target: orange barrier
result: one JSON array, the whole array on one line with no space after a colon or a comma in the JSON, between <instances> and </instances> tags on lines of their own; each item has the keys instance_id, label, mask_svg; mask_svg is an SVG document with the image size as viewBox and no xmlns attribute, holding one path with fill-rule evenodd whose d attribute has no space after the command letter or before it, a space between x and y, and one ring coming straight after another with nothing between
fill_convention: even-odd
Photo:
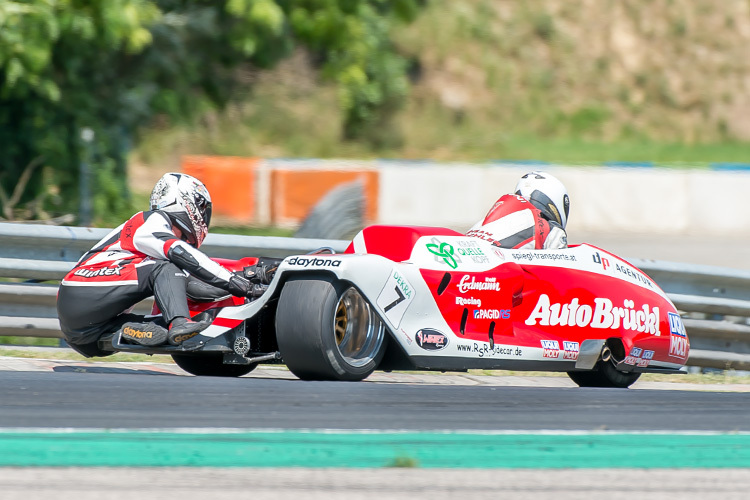
<instances>
[{"instance_id":1,"label":"orange barrier","mask_svg":"<svg viewBox=\"0 0 750 500\"><path fill-rule=\"evenodd\" d=\"M256 178L255 173L260 159L226 156L212 156L193 155L182 157L182 171L199 179L206 185L212 198L213 208L213 214L221 217L225 217L237 223L253 223L257 213L255 203Z\"/></svg>"},{"instance_id":2,"label":"orange barrier","mask_svg":"<svg viewBox=\"0 0 750 500\"><path fill-rule=\"evenodd\" d=\"M361 179L364 185L365 201L365 218L368 223L376 220L377 216L378 184L378 171L370 169L312 169L276 168L271 173L271 216L274 224L281 225L295 225L301 223L315 205L319 201L332 189L340 185Z\"/></svg>"}]
</instances>

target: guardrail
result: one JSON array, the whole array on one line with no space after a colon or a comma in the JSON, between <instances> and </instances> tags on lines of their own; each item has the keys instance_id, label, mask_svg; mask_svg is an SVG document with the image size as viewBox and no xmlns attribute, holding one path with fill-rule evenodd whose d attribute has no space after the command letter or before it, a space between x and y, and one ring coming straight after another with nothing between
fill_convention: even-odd
<instances>
[{"instance_id":1,"label":"guardrail","mask_svg":"<svg viewBox=\"0 0 750 500\"><path fill-rule=\"evenodd\" d=\"M631 263L645 272L665 291L681 312L691 343L689 365L722 369L750 370L750 272L719 267L637 259L630 259ZM36 281L59 280L85 252L108 233L107 229L44 226L0 223L0 278L19 278ZM0 283L0 335L61 338L55 307L57 284L28 283ZM210 234L201 249L213 257L236 258L252 255L283 257L289 255L304 253L326 246L340 252L348 245L348 241L300 238L262 237ZM150 306L143 304L140 309L145 312Z\"/></svg>"}]
</instances>

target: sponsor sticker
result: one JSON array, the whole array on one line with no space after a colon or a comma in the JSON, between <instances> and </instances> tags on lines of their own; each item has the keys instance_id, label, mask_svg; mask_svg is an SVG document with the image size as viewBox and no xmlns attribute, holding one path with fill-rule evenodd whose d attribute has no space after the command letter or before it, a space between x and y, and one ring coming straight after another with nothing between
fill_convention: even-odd
<instances>
[{"instance_id":1,"label":"sponsor sticker","mask_svg":"<svg viewBox=\"0 0 750 500\"><path fill-rule=\"evenodd\" d=\"M559 347L559 342L554 340L541 340L541 345L543 349L543 357L548 358L558 358L560 350Z\"/></svg>"},{"instance_id":2,"label":"sponsor sticker","mask_svg":"<svg viewBox=\"0 0 750 500\"><path fill-rule=\"evenodd\" d=\"M496 345L490 347L489 343L479 343L475 342L471 344L457 344L456 348L459 353L470 353L475 355L480 358L486 357L507 356L522 357L523 352L521 347L513 346L506 346Z\"/></svg>"},{"instance_id":3,"label":"sponsor sticker","mask_svg":"<svg viewBox=\"0 0 750 500\"><path fill-rule=\"evenodd\" d=\"M471 305L481 307L482 303L481 299L473 298L475 297L458 297L458 295L455 299L456 301L456 305L463 306Z\"/></svg>"},{"instance_id":4,"label":"sponsor sticker","mask_svg":"<svg viewBox=\"0 0 750 500\"><path fill-rule=\"evenodd\" d=\"M448 340L447 336L437 330L429 329L423 329L416 332L415 339L418 346L426 350L440 350L444 348L448 345Z\"/></svg>"},{"instance_id":5,"label":"sponsor sticker","mask_svg":"<svg viewBox=\"0 0 750 500\"><path fill-rule=\"evenodd\" d=\"M615 306L609 298L594 298L594 306L587 304L581 304L577 297L566 303L552 303L548 295L541 294L532 312L524 323L528 325L588 327L599 329L615 329L620 328L659 336L659 308L644 304L641 308L636 308L634 301L625 299L622 307Z\"/></svg>"},{"instance_id":6,"label":"sponsor sticker","mask_svg":"<svg viewBox=\"0 0 750 500\"><path fill-rule=\"evenodd\" d=\"M457 286L460 293L466 293L475 290L481 290L500 291L500 284L495 277L484 277L482 281L477 281L475 277L467 274L463 276Z\"/></svg>"},{"instance_id":7,"label":"sponsor sticker","mask_svg":"<svg viewBox=\"0 0 750 500\"><path fill-rule=\"evenodd\" d=\"M331 268L334 267L339 267L341 264L341 260L337 259L320 258L314 257L309 258L305 257L294 257L285 262L290 265L306 268L315 267Z\"/></svg>"},{"instance_id":8,"label":"sponsor sticker","mask_svg":"<svg viewBox=\"0 0 750 500\"><path fill-rule=\"evenodd\" d=\"M441 242L436 238L432 238L430 243L426 244L427 250L434 255L437 262L442 262L448 265L451 269L455 269L458 267L458 263L462 261L458 257L457 259L455 250L453 246L446 242Z\"/></svg>"},{"instance_id":9,"label":"sponsor sticker","mask_svg":"<svg viewBox=\"0 0 750 500\"><path fill-rule=\"evenodd\" d=\"M641 348L635 346L631 348L629 355L625 358L624 363L630 365L636 365L639 367L645 367L649 366L650 362L653 358L654 354L654 350L644 350Z\"/></svg>"},{"instance_id":10,"label":"sponsor sticker","mask_svg":"<svg viewBox=\"0 0 750 500\"><path fill-rule=\"evenodd\" d=\"M376 304L384 313L387 319L398 328L403 317L409 305L415 296L414 289L405 276L396 269L393 268L384 286L376 300Z\"/></svg>"},{"instance_id":11,"label":"sponsor sticker","mask_svg":"<svg viewBox=\"0 0 750 500\"><path fill-rule=\"evenodd\" d=\"M573 360L577 360L578 354L579 356L580 346L578 342L564 341L563 344L563 359Z\"/></svg>"},{"instance_id":12,"label":"sponsor sticker","mask_svg":"<svg viewBox=\"0 0 750 500\"><path fill-rule=\"evenodd\" d=\"M668 317L670 332L670 346L669 355L674 357L685 358L687 354L687 338L685 328L680 316L675 313L669 312Z\"/></svg>"},{"instance_id":13,"label":"sponsor sticker","mask_svg":"<svg viewBox=\"0 0 750 500\"><path fill-rule=\"evenodd\" d=\"M455 251L461 256L470 258L474 263L483 264L490 263L489 259L482 249L478 245L476 241L459 240L457 243L458 247Z\"/></svg>"},{"instance_id":14,"label":"sponsor sticker","mask_svg":"<svg viewBox=\"0 0 750 500\"><path fill-rule=\"evenodd\" d=\"M475 309L473 312L474 319L509 319L511 314L511 310L509 309L500 310L494 309Z\"/></svg>"},{"instance_id":15,"label":"sponsor sticker","mask_svg":"<svg viewBox=\"0 0 750 500\"><path fill-rule=\"evenodd\" d=\"M117 266L115 267L104 267L92 270L90 269L77 269L73 274L82 278L89 279L101 276L111 276L115 275L119 276L123 266Z\"/></svg>"},{"instance_id":16,"label":"sponsor sticker","mask_svg":"<svg viewBox=\"0 0 750 500\"><path fill-rule=\"evenodd\" d=\"M604 271L612 270L618 273L626 276L638 282L653 288L653 282L641 273L625 265L618 262L615 262L613 267L608 258L600 256L599 252L594 252L592 255L592 259L595 264L601 265Z\"/></svg>"}]
</instances>

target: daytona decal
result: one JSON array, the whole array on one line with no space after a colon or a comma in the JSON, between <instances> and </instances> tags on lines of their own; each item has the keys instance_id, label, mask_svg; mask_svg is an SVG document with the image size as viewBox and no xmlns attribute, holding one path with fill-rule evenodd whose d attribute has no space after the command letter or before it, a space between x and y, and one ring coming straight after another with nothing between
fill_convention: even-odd
<instances>
[{"instance_id":1,"label":"daytona decal","mask_svg":"<svg viewBox=\"0 0 750 500\"><path fill-rule=\"evenodd\" d=\"M551 303L548 295L541 294L535 307L524 324L531 325L554 326L567 326L588 327L602 329L610 328L614 329L621 328L634 331L649 333L656 336L660 335L659 328L659 307L650 308L648 304L644 304L641 309L636 309L634 301L625 299L622 307L613 306L612 300L605 298L594 298L595 305L580 304L578 298L574 298L568 303Z\"/></svg>"},{"instance_id":2,"label":"daytona decal","mask_svg":"<svg viewBox=\"0 0 750 500\"><path fill-rule=\"evenodd\" d=\"M305 268L312 267L339 267L341 264L341 260L337 260L318 258L313 258L295 257L285 262L289 265L300 266Z\"/></svg>"}]
</instances>

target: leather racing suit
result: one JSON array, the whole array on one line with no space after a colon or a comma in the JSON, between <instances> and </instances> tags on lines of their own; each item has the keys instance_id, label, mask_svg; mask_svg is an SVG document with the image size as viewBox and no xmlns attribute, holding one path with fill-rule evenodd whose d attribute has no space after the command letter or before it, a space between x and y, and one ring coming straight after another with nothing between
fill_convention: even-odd
<instances>
[{"instance_id":1,"label":"leather racing suit","mask_svg":"<svg viewBox=\"0 0 750 500\"><path fill-rule=\"evenodd\" d=\"M203 253L177 237L166 214L159 211L147 211L138 213L108 234L83 256L61 282L58 293L57 308L62 333L70 346L87 356L107 354L95 346L101 334L117 331L126 321L143 321L143 316L129 314L129 310L140 301L153 295L162 313L162 320L167 325L176 317L190 317L186 296L186 282L189 275L237 296L247 296L251 288L249 281L234 274L209 258Z\"/></svg>"},{"instance_id":2,"label":"leather racing suit","mask_svg":"<svg viewBox=\"0 0 750 500\"><path fill-rule=\"evenodd\" d=\"M558 223L550 221L543 217L542 212L521 196L513 194L507 194L498 199L483 220L474 225L466 234L486 240L501 248L518 249L558 249L567 247L567 236L565 231Z\"/></svg>"}]
</instances>

